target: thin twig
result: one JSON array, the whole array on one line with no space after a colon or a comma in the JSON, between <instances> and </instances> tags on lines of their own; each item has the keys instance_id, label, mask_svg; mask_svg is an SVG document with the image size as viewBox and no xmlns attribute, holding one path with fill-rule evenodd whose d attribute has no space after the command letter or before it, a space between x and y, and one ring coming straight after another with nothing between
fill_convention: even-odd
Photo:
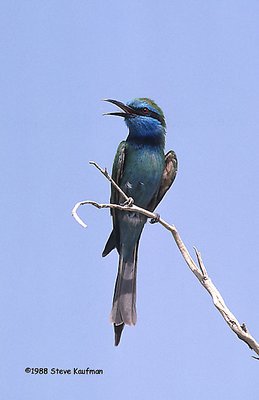
<instances>
[{"instance_id":1,"label":"thin twig","mask_svg":"<svg viewBox=\"0 0 259 400\"><path fill-rule=\"evenodd\" d=\"M130 199L122 190L116 183L109 174L106 168L104 169L99 166L95 161L90 161L89 164L94 166L109 180L116 189L125 199L125 201L129 202L130 200Z\"/></svg>"},{"instance_id":2,"label":"thin twig","mask_svg":"<svg viewBox=\"0 0 259 400\"><path fill-rule=\"evenodd\" d=\"M203 278L206 279L208 278L208 274L205 267L202 259L201 254L197 249L195 246L194 248L198 262L200 269L203 275Z\"/></svg>"},{"instance_id":3,"label":"thin twig","mask_svg":"<svg viewBox=\"0 0 259 400\"><path fill-rule=\"evenodd\" d=\"M245 324L240 324L235 316L227 307L220 293L209 277L201 256L201 253L194 247L198 263L198 265L194 262L174 225L171 225L161 218L157 218L157 214L132 204L131 200L119 187L109 175L106 169L102 169L96 162L91 161L90 164L94 165L112 184L120 193L125 198L126 202L124 205L112 204L100 204L94 201L88 200L76 203L71 213L78 223L85 228L87 226L78 215L77 212L80 206L88 204L92 205L98 208L106 208L122 210L122 211L137 212L144 215L148 218L156 220L166 229L170 231L185 261L190 269L194 274L202 285L208 292L211 296L214 304L228 325L234 333L252 349L255 353L259 355L259 345L249 332ZM254 358L259 360L259 357L251 356Z\"/></svg>"}]
</instances>

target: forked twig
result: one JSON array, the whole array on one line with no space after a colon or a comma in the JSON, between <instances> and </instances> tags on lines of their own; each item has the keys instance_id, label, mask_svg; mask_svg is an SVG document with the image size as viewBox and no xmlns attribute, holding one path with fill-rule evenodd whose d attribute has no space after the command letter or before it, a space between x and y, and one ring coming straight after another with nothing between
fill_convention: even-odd
<instances>
[{"instance_id":1,"label":"forked twig","mask_svg":"<svg viewBox=\"0 0 259 400\"><path fill-rule=\"evenodd\" d=\"M125 198L126 202L124 205L112 204L100 204L94 201L88 200L76 203L72 211L72 215L81 226L86 227L87 226L78 215L77 212L80 206L88 204L92 205L100 209L103 208L117 209L122 211L137 212L157 221L159 223L172 234L177 246L179 249L185 261L190 269L202 285L208 292L211 296L214 304L232 331L254 351L259 356L259 345L249 332L245 324L240 324L235 316L227 307L220 293L209 277L201 256L201 253L194 247L195 252L197 259L198 265L194 262L174 225L169 224L156 214L133 204L130 200L131 200L121 189L111 177L108 173L106 169L102 169L96 162L92 161L89 163L95 166L111 183L120 193ZM259 357L252 357L259 360Z\"/></svg>"}]
</instances>

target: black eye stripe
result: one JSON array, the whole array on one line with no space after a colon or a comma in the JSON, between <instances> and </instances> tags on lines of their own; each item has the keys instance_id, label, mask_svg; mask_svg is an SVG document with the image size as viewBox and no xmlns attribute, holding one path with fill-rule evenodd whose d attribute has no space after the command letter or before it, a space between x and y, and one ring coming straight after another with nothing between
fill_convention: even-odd
<instances>
[{"instance_id":1,"label":"black eye stripe","mask_svg":"<svg viewBox=\"0 0 259 400\"><path fill-rule=\"evenodd\" d=\"M162 117L157 113L151 110L150 109L149 111L146 107L144 108L148 110L148 112L149 113L145 112L143 108L142 109L138 109L134 108L135 113L138 115L149 116L153 118L158 120L159 121L160 121L163 125L164 121L163 117Z\"/></svg>"},{"instance_id":2,"label":"black eye stripe","mask_svg":"<svg viewBox=\"0 0 259 400\"><path fill-rule=\"evenodd\" d=\"M149 115L153 118L154 118L158 120L162 123L163 121L163 119L158 113L151 111L150 110Z\"/></svg>"}]
</instances>

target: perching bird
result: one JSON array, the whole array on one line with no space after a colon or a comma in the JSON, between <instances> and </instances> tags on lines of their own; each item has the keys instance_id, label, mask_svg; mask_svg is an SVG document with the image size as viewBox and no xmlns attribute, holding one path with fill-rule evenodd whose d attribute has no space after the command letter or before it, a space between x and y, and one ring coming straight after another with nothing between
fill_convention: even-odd
<instances>
[{"instance_id":1,"label":"perching bird","mask_svg":"<svg viewBox=\"0 0 259 400\"><path fill-rule=\"evenodd\" d=\"M106 115L122 116L129 129L127 140L120 143L113 163L112 178L127 195L133 199L135 205L153 211L159 203L175 179L177 171L177 161L176 154L170 150L165 156L164 152L166 128L164 115L160 107L153 101L147 98L137 98L125 104L116 100L106 99L118 107L123 111L106 113ZM137 256L139 241L143 228L148 218L138 213L112 210L113 228L102 254L103 258L115 248L119 254L119 263L111 314L111 320L114 324L115 338L115 347L119 344L122 331L125 325L136 325L136 288ZM120 204L126 201L112 185L110 203Z\"/></svg>"}]
</instances>

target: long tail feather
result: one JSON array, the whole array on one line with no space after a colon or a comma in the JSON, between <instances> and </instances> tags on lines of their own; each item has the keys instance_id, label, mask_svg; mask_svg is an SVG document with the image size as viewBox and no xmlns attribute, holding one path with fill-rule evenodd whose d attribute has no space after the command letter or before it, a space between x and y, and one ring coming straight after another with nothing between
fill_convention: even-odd
<instances>
[{"instance_id":1,"label":"long tail feather","mask_svg":"<svg viewBox=\"0 0 259 400\"><path fill-rule=\"evenodd\" d=\"M138 243L136 243L131 257L125 261L123 254L120 255L119 260L119 264L113 300L113 305L111 315L111 320L114 324L115 336L115 343L116 347L119 343L124 324L131 325L135 325L137 317L136 310L136 285L137 263L137 257Z\"/></svg>"}]
</instances>

